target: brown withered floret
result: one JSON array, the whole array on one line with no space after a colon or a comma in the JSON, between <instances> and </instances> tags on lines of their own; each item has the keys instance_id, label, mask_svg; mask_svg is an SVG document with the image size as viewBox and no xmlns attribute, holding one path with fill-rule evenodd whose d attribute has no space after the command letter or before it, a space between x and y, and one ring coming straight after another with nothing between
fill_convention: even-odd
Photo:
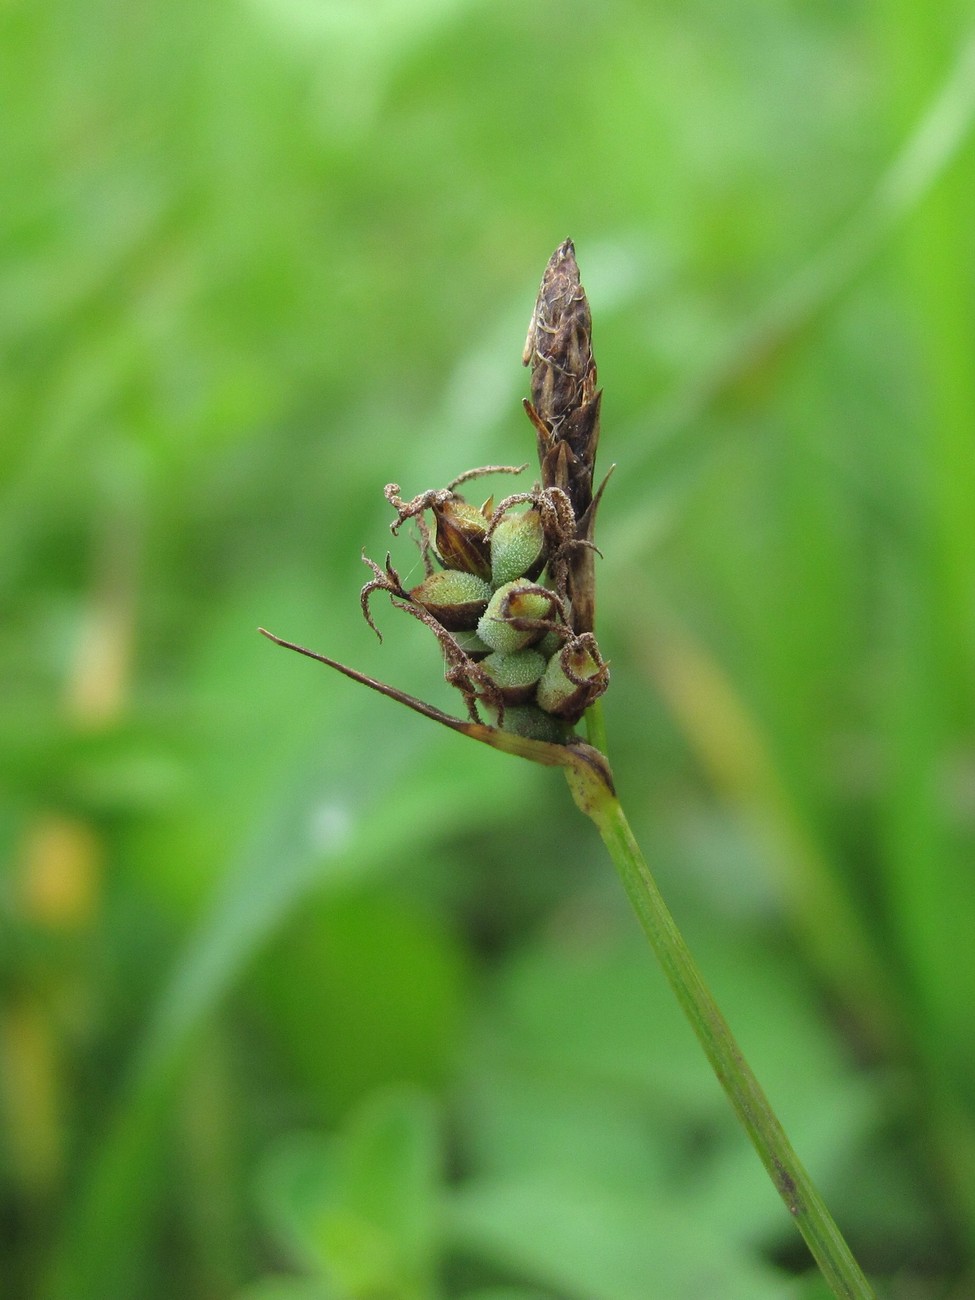
<instances>
[{"instance_id":1,"label":"brown withered floret","mask_svg":"<svg viewBox=\"0 0 975 1300\"><path fill-rule=\"evenodd\" d=\"M488 581L491 576L490 543L488 533L489 522L483 508L478 508L454 496L452 500L432 505L436 528L435 547L441 561L448 569L455 569L474 574Z\"/></svg>"}]
</instances>

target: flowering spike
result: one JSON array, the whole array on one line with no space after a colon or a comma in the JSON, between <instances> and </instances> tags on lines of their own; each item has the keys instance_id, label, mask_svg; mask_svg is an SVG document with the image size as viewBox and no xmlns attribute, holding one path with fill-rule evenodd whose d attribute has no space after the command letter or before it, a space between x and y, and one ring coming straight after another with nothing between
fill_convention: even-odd
<instances>
[{"instance_id":1,"label":"flowering spike","mask_svg":"<svg viewBox=\"0 0 975 1300\"><path fill-rule=\"evenodd\" d=\"M536 430L543 488L556 488L568 494L575 520L574 540L591 542L595 515L592 485L599 431L600 394L596 389L597 372L592 350L590 309L580 278L572 240L566 240L555 250L545 270L528 330L522 361L532 369L532 401L525 408ZM593 553L583 546L569 556L566 575L567 593L573 608L573 628L579 634L593 631L595 610Z\"/></svg>"},{"instance_id":2,"label":"flowering spike","mask_svg":"<svg viewBox=\"0 0 975 1300\"><path fill-rule=\"evenodd\" d=\"M383 590L399 608L428 627L440 645L445 680L461 692L471 723L448 723L501 748L550 761L553 746L577 746L571 729L608 684L608 672L593 635L593 523L605 481L593 495L593 467L599 435L599 399L591 343L591 320L571 241L565 241L549 260L535 304L523 359L532 369L532 400L525 405L536 432L542 482L495 502L493 494L479 507L458 494L461 485L495 473L520 473L526 466L485 466L463 472L445 486L405 499L397 482L385 485L384 495L396 514L390 529L396 536L407 522L414 520L425 576L408 590L387 554L384 567L363 555L372 575L359 596L364 618L382 640L369 608L372 594ZM281 641L442 721L445 716L326 658ZM484 727L478 715L479 705L496 721L496 728Z\"/></svg>"}]
</instances>

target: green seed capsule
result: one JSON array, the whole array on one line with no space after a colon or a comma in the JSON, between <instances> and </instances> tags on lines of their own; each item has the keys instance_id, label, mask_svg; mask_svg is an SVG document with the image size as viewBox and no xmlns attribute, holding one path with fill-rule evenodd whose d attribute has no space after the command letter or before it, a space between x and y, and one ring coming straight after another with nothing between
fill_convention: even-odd
<instances>
[{"instance_id":1,"label":"green seed capsule","mask_svg":"<svg viewBox=\"0 0 975 1300\"><path fill-rule=\"evenodd\" d=\"M483 659L491 652L489 646L484 643L474 630L456 629L452 634L460 649L470 658L476 661Z\"/></svg>"},{"instance_id":2,"label":"green seed capsule","mask_svg":"<svg viewBox=\"0 0 975 1300\"><path fill-rule=\"evenodd\" d=\"M493 650L509 653L528 647L541 639L545 634L545 628L523 626L524 621L535 622L552 618L556 608L555 596L522 578L503 585L495 591L483 615L477 623L477 633Z\"/></svg>"},{"instance_id":3,"label":"green seed capsule","mask_svg":"<svg viewBox=\"0 0 975 1300\"><path fill-rule=\"evenodd\" d=\"M548 660L559 651L565 643L565 637L559 635L554 631L546 634L537 644L534 648Z\"/></svg>"},{"instance_id":4,"label":"green seed capsule","mask_svg":"<svg viewBox=\"0 0 975 1300\"><path fill-rule=\"evenodd\" d=\"M536 699L539 707L571 724L576 723L591 703L606 691L609 680L608 666L600 659L594 640L589 645L581 638L565 645L561 651L550 659L537 688ZM567 675L566 668L582 683L574 681Z\"/></svg>"},{"instance_id":5,"label":"green seed capsule","mask_svg":"<svg viewBox=\"0 0 975 1300\"><path fill-rule=\"evenodd\" d=\"M480 616L484 614L491 596L491 589L487 582L473 574L456 570L444 570L430 575L409 593L412 600L428 609L444 628L453 631L459 629L474 629Z\"/></svg>"},{"instance_id":6,"label":"green seed capsule","mask_svg":"<svg viewBox=\"0 0 975 1300\"><path fill-rule=\"evenodd\" d=\"M487 674L500 690L506 705L518 705L526 703L533 698L536 684L545 670L547 660L535 650L523 650L507 654L495 652L487 656L481 663L482 670Z\"/></svg>"},{"instance_id":7,"label":"green seed capsule","mask_svg":"<svg viewBox=\"0 0 975 1300\"><path fill-rule=\"evenodd\" d=\"M558 719L531 704L517 706L505 707L502 729L527 738L541 740L560 744L565 743L570 734L570 729ZM496 722L498 711L489 709Z\"/></svg>"},{"instance_id":8,"label":"green seed capsule","mask_svg":"<svg viewBox=\"0 0 975 1300\"><path fill-rule=\"evenodd\" d=\"M492 535L490 544L491 560L491 575L494 585L498 586L522 577L533 579L539 575L545 563L544 537L540 516L537 510L531 509L525 512L507 514L498 523Z\"/></svg>"}]
</instances>

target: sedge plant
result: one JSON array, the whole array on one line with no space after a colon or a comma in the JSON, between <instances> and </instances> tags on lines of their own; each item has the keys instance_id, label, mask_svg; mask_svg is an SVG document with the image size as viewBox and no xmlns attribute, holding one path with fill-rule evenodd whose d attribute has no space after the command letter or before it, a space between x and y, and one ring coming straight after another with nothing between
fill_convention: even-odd
<instances>
[{"instance_id":1,"label":"sedge plant","mask_svg":"<svg viewBox=\"0 0 975 1300\"><path fill-rule=\"evenodd\" d=\"M466 471L444 487L404 500L396 483L386 485L385 496L396 513L392 533L415 519L425 577L407 589L387 552L383 566L363 556L373 575L360 592L364 617L376 632L369 601L378 592L429 628L440 644L447 680L462 693L468 717L461 719L321 654L261 630L272 641L326 665L449 728L506 753L563 770L577 808L595 823L643 930L728 1099L834 1295L845 1300L869 1300L873 1292L737 1044L660 893L626 819L609 764L600 702L610 678L595 637L595 518L606 480L593 489L601 398L592 348L591 314L570 239L556 248L545 269L529 328L522 361L531 368L531 398L523 404L535 431L540 475L533 488L475 506L458 489L489 475L521 473L526 467L488 466Z\"/></svg>"}]
</instances>

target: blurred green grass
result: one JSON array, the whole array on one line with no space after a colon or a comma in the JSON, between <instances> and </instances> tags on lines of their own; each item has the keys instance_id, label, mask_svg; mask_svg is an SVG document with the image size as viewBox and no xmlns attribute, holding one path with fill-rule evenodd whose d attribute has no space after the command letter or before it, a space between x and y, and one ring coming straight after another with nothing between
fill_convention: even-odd
<instances>
[{"instance_id":1,"label":"blurred green grass","mask_svg":"<svg viewBox=\"0 0 975 1300\"><path fill-rule=\"evenodd\" d=\"M3 848L0 1041L2 1285L12 1297L249 1297L816 1296L805 1258L643 950L598 847L554 775L476 749L258 639L259 622L450 708L432 645L383 611L381 647L359 618L360 549L380 556L388 543L384 482L418 492L478 463L516 463L532 455L519 355L540 272L554 245L572 235L592 305L604 401L603 464L618 463L603 506L600 642L615 672L606 704L615 771L631 817L731 1022L865 1266L893 1297L966 1296L975 1288L973 577L975 573L973 48L967 6L689 5L261 1L135 7L53 1L0 15L0 542L0 842Z\"/></svg>"}]
</instances>

